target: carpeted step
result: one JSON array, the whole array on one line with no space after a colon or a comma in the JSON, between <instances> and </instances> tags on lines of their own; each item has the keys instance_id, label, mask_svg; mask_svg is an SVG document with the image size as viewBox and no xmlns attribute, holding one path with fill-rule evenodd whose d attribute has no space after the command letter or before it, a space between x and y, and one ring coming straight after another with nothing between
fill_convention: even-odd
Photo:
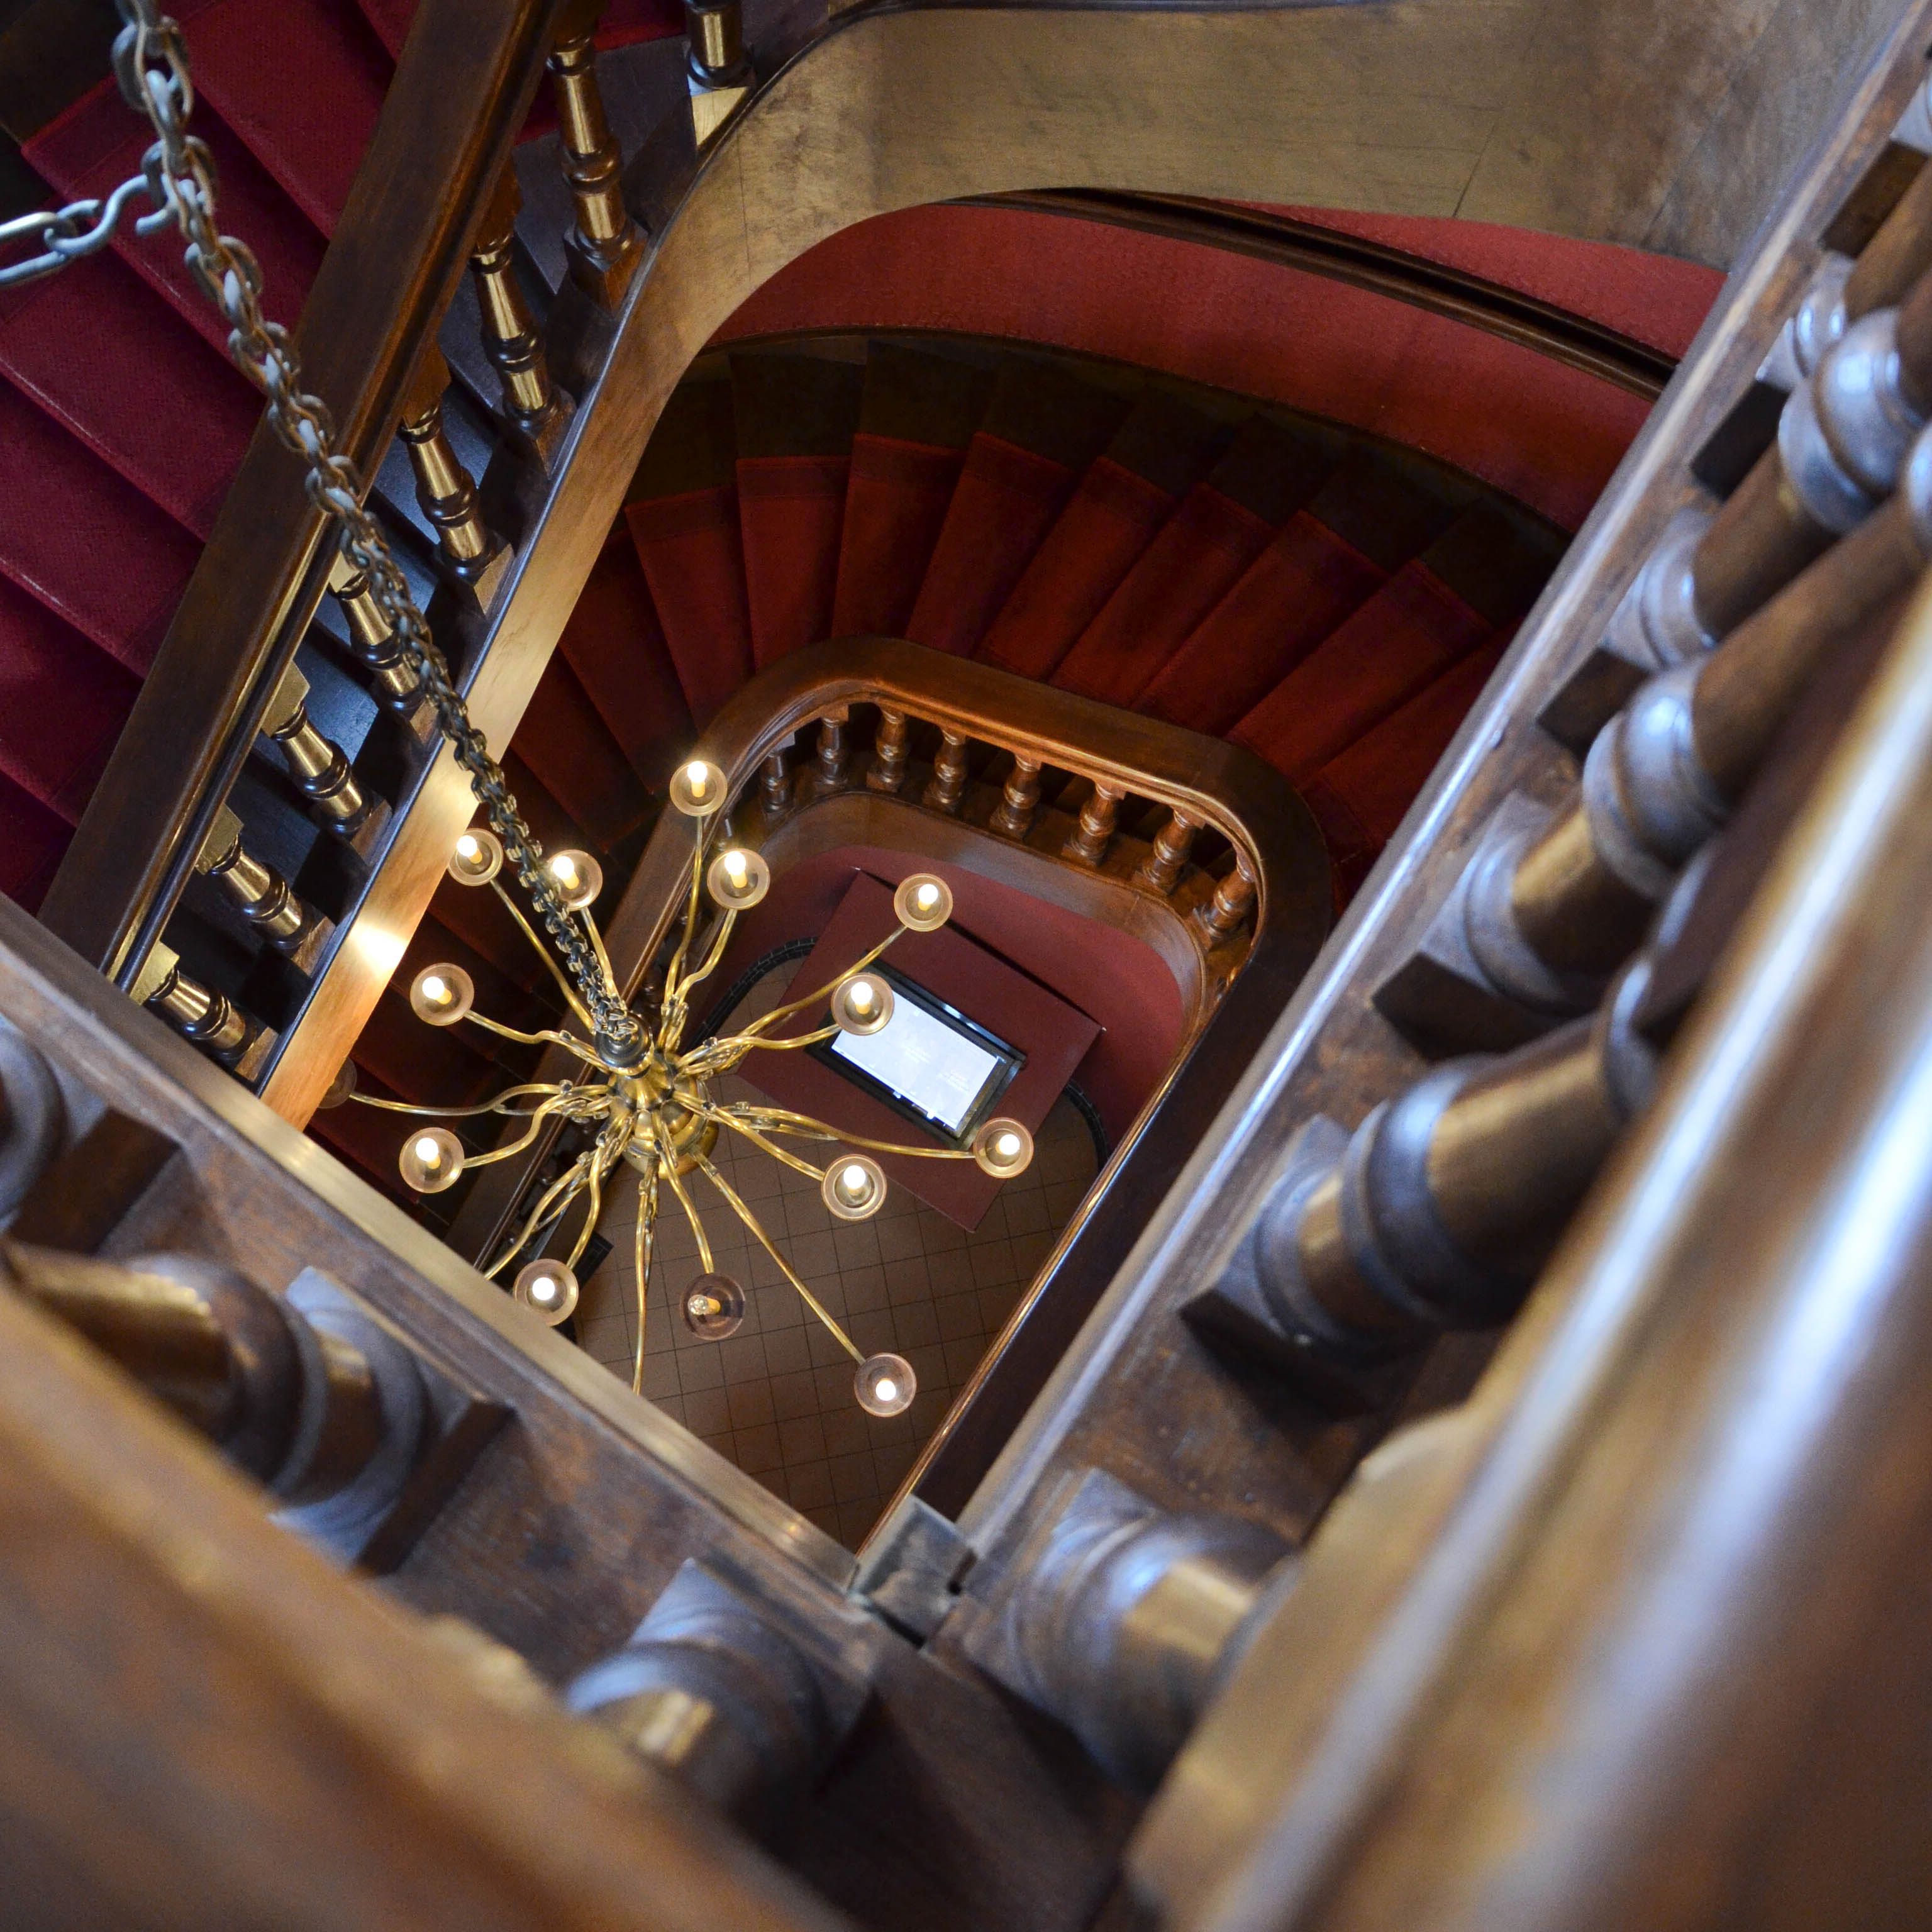
<instances>
[{"instance_id":1,"label":"carpeted step","mask_svg":"<svg viewBox=\"0 0 1932 1932\"><path fill-rule=\"evenodd\" d=\"M67 826L75 825L119 734L140 684L135 676L26 592L0 578L0 773L49 808Z\"/></svg>"},{"instance_id":2,"label":"carpeted step","mask_svg":"<svg viewBox=\"0 0 1932 1932\"><path fill-rule=\"evenodd\" d=\"M1129 411L1126 400L1048 365L1015 358L1001 366L982 427L975 433L906 631L908 637L928 646L963 656L972 653L1071 497L1078 479L1105 448Z\"/></svg>"},{"instance_id":3,"label":"carpeted step","mask_svg":"<svg viewBox=\"0 0 1932 1932\"><path fill-rule=\"evenodd\" d=\"M216 0L194 12L183 26L198 96L212 106L322 235L330 237L373 134L392 71L392 61L351 0Z\"/></svg>"},{"instance_id":4,"label":"carpeted step","mask_svg":"<svg viewBox=\"0 0 1932 1932\"><path fill-rule=\"evenodd\" d=\"M325 245L322 232L266 172L211 106L197 104L194 132L208 145L217 174L223 230L245 238L263 273L263 308L270 319L292 329L320 263ZM148 123L128 110L111 80L84 97L22 146L25 159L67 200L105 196L129 176L138 173L152 134ZM112 244L116 252L224 356L228 326L193 279L174 232L142 238L124 220ZM87 274L85 262L63 272L67 278Z\"/></svg>"},{"instance_id":5,"label":"carpeted step","mask_svg":"<svg viewBox=\"0 0 1932 1932\"><path fill-rule=\"evenodd\" d=\"M1101 456L1090 465L1068 504L1010 593L974 654L1008 670L1040 679L1049 675L1085 630L1228 439L1228 425L1157 389L1141 398Z\"/></svg>"},{"instance_id":6,"label":"carpeted step","mask_svg":"<svg viewBox=\"0 0 1932 1932\"><path fill-rule=\"evenodd\" d=\"M659 790L694 736L691 718L637 553L622 526L612 532L562 633L559 646L632 769L649 789Z\"/></svg>"},{"instance_id":7,"label":"carpeted step","mask_svg":"<svg viewBox=\"0 0 1932 1932\"><path fill-rule=\"evenodd\" d=\"M1330 852L1337 912L1351 899L1427 779L1499 660L1507 640L1494 634L1489 642L1463 657L1324 766L1303 788L1302 795L1317 819Z\"/></svg>"},{"instance_id":8,"label":"carpeted step","mask_svg":"<svg viewBox=\"0 0 1932 1932\"><path fill-rule=\"evenodd\" d=\"M1228 593L1136 700L1137 709L1212 736L1226 733L1400 569L1442 533L1472 497L1470 488L1436 466L1395 451L1372 446L1351 452L1305 507L1296 512Z\"/></svg>"},{"instance_id":9,"label":"carpeted step","mask_svg":"<svg viewBox=\"0 0 1932 1932\"><path fill-rule=\"evenodd\" d=\"M1320 426L1258 415L1248 420L1206 478L1194 487L1060 663L1050 681L1062 688L1118 704L1132 704L1258 555L1285 520L1310 496L1334 466L1340 440Z\"/></svg>"},{"instance_id":10,"label":"carpeted step","mask_svg":"<svg viewBox=\"0 0 1932 1932\"><path fill-rule=\"evenodd\" d=\"M117 256L108 252L56 275L0 293L0 371L120 476L198 536L206 538L258 418L260 401L244 378Z\"/></svg>"},{"instance_id":11,"label":"carpeted step","mask_svg":"<svg viewBox=\"0 0 1932 1932\"><path fill-rule=\"evenodd\" d=\"M1242 719L1231 736L1274 764L1293 784L1303 784L1450 665L1514 628L1532 604L1558 551L1555 538L1525 516L1484 502L1466 511L1420 558L1406 565Z\"/></svg>"},{"instance_id":12,"label":"carpeted step","mask_svg":"<svg viewBox=\"0 0 1932 1932\"><path fill-rule=\"evenodd\" d=\"M738 504L754 662L761 669L791 651L830 635L839 570L842 532L854 436L859 425L865 371L860 364L811 356L745 352L730 357Z\"/></svg>"},{"instance_id":13,"label":"carpeted step","mask_svg":"<svg viewBox=\"0 0 1932 1932\"><path fill-rule=\"evenodd\" d=\"M515 735L518 753L599 851L607 851L638 827L650 811L650 794L566 657L559 652L548 664Z\"/></svg>"},{"instance_id":14,"label":"carpeted step","mask_svg":"<svg viewBox=\"0 0 1932 1932\"><path fill-rule=\"evenodd\" d=\"M0 891L31 913L38 910L68 844L70 828L59 817L5 775L0 772Z\"/></svg>"},{"instance_id":15,"label":"carpeted step","mask_svg":"<svg viewBox=\"0 0 1932 1932\"><path fill-rule=\"evenodd\" d=\"M730 383L722 374L713 379L685 382L673 394L640 463L625 507L625 516L692 718L700 728L752 673L753 661L735 478L735 436Z\"/></svg>"},{"instance_id":16,"label":"carpeted step","mask_svg":"<svg viewBox=\"0 0 1932 1932\"><path fill-rule=\"evenodd\" d=\"M0 382L0 572L130 669L145 674L197 559L200 547L192 535L91 453L8 382Z\"/></svg>"},{"instance_id":17,"label":"carpeted step","mask_svg":"<svg viewBox=\"0 0 1932 1932\"><path fill-rule=\"evenodd\" d=\"M968 446L983 417L993 379L991 372L969 361L886 341L872 343L865 370L858 430L853 440L830 635L904 635L956 487Z\"/></svg>"}]
</instances>

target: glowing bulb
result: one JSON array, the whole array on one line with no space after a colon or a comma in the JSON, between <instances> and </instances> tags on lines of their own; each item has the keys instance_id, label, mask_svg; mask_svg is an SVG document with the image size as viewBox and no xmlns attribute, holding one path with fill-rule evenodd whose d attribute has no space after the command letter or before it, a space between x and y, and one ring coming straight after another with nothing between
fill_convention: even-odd
<instances>
[{"instance_id":1,"label":"glowing bulb","mask_svg":"<svg viewBox=\"0 0 1932 1932\"><path fill-rule=\"evenodd\" d=\"M556 852L546 862L550 874L560 890L566 906L572 911L581 911L589 908L601 892L604 882L602 867L589 853L574 849Z\"/></svg>"},{"instance_id":2,"label":"glowing bulb","mask_svg":"<svg viewBox=\"0 0 1932 1932\"><path fill-rule=\"evenodd\" d=\"M952 893L944 880L932 874L914 874L902 881L894 894L894 909L900 923L914 932L932 932L946 923L953 909Z\"/></svg>"},{"instance_id":3,"label":"glowing bulb","mask_svg":"<svg viewBox=\"0 0 1932 1932\"><path fill-rule=\"evenodd\" d=\"M882 1353L869 1358L860 1366L854 1378L854 1393L861 1407L868 1414L886 1418L902 1413L909 1406L917 1391L916 1378L908 1360L892 1353Z\"/></svg>"},{"instance_id":4,"label":"glowing bulb","mask_svg":"<svg viewBox=\"0 0 1932 1932\"><path fill-rule=\"evenodd\" d=\"M770 883L770 870L765 860L755 852L734 846L718 854L712 861L706 877L712 899L727 910L743 910L757 904L766 894Z\"/></svg>"},{"instance_id":5,"label":"glowing bulb","mask_svg":"<svg viewBox=\"0 0 1932 1932\"><path fill-rule=\"evenodd\" d=\"M833 1215L844 1220L857 1220L872 1217L883 1205L887 1191L885 1174L877 1162L863 1156L848 1156L827 1168L821 1184L821 1198Z\"/></svg>"},{"instance_id":6,"label":"glowing bulb","mask_svg":"<svg viewBox=\"0 0 1932 1932\"><path fill-rule=\"evenodd\" d=\"M681 1307L686 1325L694 1335L708 1340L722 1340L736 1332L744 1320L746 1304L743 1290L734 1280L722 1274L712 1273L698 1275L687 1289Z\"/></svg>"},{"instance_id":7,"label":"glowing bulb","mask_svg":"<svg viewBox=\"0 0 1932 1932\"><path fill-rule=\"evenodd\" d=\"M496 876L503 864L503 848L494 834L485 830L473 828L460 835L456 841L446 869L452 880L472 887L485 884Z\"/></svg>"},{"instance_id":8,"label":"glowing bulb","mask_svg":"<svg viewBox=\"0 0 1932 1932\"><path fill-rule=\"evenodd\" d=\"M728 803L726 776L722 769L710 760L695 758L679 766L673 772L668 788L670 801L676 809L690 817L706 818L721 810Z\"/></svg>"},{"instance_id":9,"label":"glowing bulb","mask_svg":"<svg viewBox=\"0 0 1932 1932\"><path fill-rule=\"evenodd\" d=\"M459 967L442 962L424 968L412 982L409 996L411 1006L416 1016L433 1025L446 1026L455 1024L470 1012L475 996L474 984L469 974Z\"/></svg>"},{"instance_id":10,"label":"glowing bulb","mask_svg":"<svg viewBox=\"0 0 1932 1932\"><path fill-rule=\"evenodd\" d=\"M844 1033L862 1036L880 1032L890 1022L894 1010L894 995L888 982L876 974L857 974L841 983L832 994L830 1006L832 1022Z\"/></svg>"},{"instance_id":11,"label":"glowing bulb","mask_svg":"<svg viewBox=\"0 0 1932 1932\"><path fill-rule=\"evenodd\" d=\"M574 1272L560 1261L546 1258L529 1262L518 1273L513 1288L514 1298L550 1326L559 1325L571 1315L578 1304L580 1287Z\"/></svg>"},{"instance_id":12,"label":"glowing bulb","mask_svg":"<svg viewBox=\"0 0 1932 1932\"><path fill-rule=\"evenodd\" d=\"M1030 1163L1034 1150L1032 1136L1020 1122L1008 1118L997 1118L983 1125L974 1136L970 1148L974 1159L982 1171L997 1179L1006 1180L1024 1171Z\"/></svg>"},{"instance_id":13,"label":"glowing bulb","mask_svg":"<svg viewBox=\"0 0 1932 1932\"><path fill-rule=\"evenodd\" d=\"M419 1131L406 1142L398 1156L398 1169L405 1184L418 1193L440 1192L454 1185L464 1169L464 1154L460 1144L450 1130L438 1127Z\"/></svg>"}]
</instances>

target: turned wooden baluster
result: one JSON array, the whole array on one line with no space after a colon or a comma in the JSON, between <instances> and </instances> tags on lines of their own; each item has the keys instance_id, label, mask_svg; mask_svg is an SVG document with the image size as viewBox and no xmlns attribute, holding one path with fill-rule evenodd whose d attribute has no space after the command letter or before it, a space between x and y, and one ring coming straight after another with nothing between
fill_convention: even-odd
<instances>
[{"instance_id":1,"label":"turned wooden baluster","mask_svg":"<svg viewBox=\"0 0 1932 1932\"><path fill-rule=\"evenodd\" d=\"M423 698L420 681L403 653L388 619L371 592L368 573L339 554L332 566L329 586L349 626L350 646L358 659L372 674L380 699L389 707L409 715L422 708Z\"/></svg>"},{"instance_id":2,"label":"turned wooden baluster","mask_svg":"<svg viewBox=\"0 0 1932 1932\"><path fill-rule=\"evenodd\" d=\"M330 924L306 906L277 869L247 851L240 819L226 806L220 811L196 858L195 870L218 886L253 928L277 950L306 968Z\"/></svg>"},{"instance_id":3,"label":"turned wooden baluster","mask_svg":"<svg viewBox=\"0 0 1932 1932\"><path fill-rule=\"evenodd\" d=\"M843 706L821 720L817 741L816 767L812 782L820 794L829 794L842 788L845 778L848 748L846 726L850 712Z\"/></svg>"},{"instance_id":4,"label":"turned wooden baluster","mask_svg":"<svg viewBox=\"0 0 1932 1932\"><path fill-rule=\"evenodd\" d=\"M596 71L593 32L602 0L576 0L565 11L548 64L558 116L563 170L572 193L576 220L566 242L574 278L603 308L616 308L642 253L639 233L622 200L620 152L610 130Z\"/></svg>"},{"instance_id":5,"label":"turned wooden baluster","mask_svg":"<svg viewBox=\"0 0 1932 1932\"><path fill-rule=\"evenodd\" d=\"M487 609L507 578L509 554L507 546L487 529L481 514L474 481L454 454L443 421L442 399L449 382L449 370L440 350L432 341L426 344L406 393L399 431L415 472L416 500L437 533L439 558L449 574L472 595L479 608Z\"/></svg>"},{"instance_id":6,"label":"turned wooden baluster","mask_svg":"<svg viewBox=\"0 0 1932 1932\"><path fill-rule=\"evenodd\" d=\"M1134 882L1164 896L1172 894L1203 821L1178 807L1156 834L1151 853L1135 874Z\"/></svg>"},{"instance_id":7,"label":"turned wooden baluster","mask_svg":"<svg viewBox=\"0 0 1932 1932\"><path fill-rule=\"evenodd\" d=\"M906 715L901 711L881 706L873 760L866 776L867 787L872 790L895 795L903 788L908 772L909 728Z\"/></svg>"},{"instance_id":8,"label":"turned wooden baluster","mask_svg":"<svg viewBox=\"0 0 1932 1932\"><path fill-rule=\"evenodd\" d=\"M744 52L742 0L686 0L685 14L688 47L687 74L695 145L701 149L710 141L750 94L754 76Z\"/></svg>"},{"instance_id":9,"label":"turned wooden baluster","mask_svg":"<svg viewBox=\"0 0 1932 1932\"><path fill-rule=\"evenodd\" d=\"M1024 754L1015 754L1014 768L1006 782L1000 802L994 814L990 824L994 831L1015 838L1023 838L1031 823L1040 797L1042 760Z\"/></svg>"},{"instance_id":10,"label":"turned wooden baluster","mask_svg":"<svg viewBox=\"0 0 1932 1932\"><path fill-rule=\"evenodd\" d=\"M514 167L506 164L472 248L470 266L481 308L483 347L499 376L502 412L520 447L548 470L560 444L568 410L551 382L540 336L517 275L514 260L515 220L522 202Z\"/></svg>"},{"instance_id":11,"label":"turned wooden baluster","mask_svg":"<svg viewBox=\"0 0 1932 1932\"><path fill-rule=\"evenodd\" d=\"M1234 868L1218 884L1211 898L1197 909L1196 916L1212 945L1220 944L1230 938L1250 914L1256 898L1257 883L1251 861L1245 853L1237 849Z\"/></svg>"},{"instance_id":12,"label":"turned wooden baluster","mask_svg":"<svg viewBox=\"0 0 1932 1932\"><path fill-rule=\"evenodd\" d=\"M771 752L764 761L760 772L760 788L763 812L768 820L775 820L785 815L790 808L792 795L790 772L786 752L782 747Z\"/></svg>"},{"instance_id":13,"label":"turned wooden baluster","mask_svg":"<svg viewBox=\"0 0 1932 1932\"><path fill-rule=\"evenodd\" d=\"M179 1032L221 1064L246 1076L254 1074L267 1037L222 994L202 984L182 969L177 954L158 941L150 950L130 992L134 1000L164 1016Z\"/></svg>"},{"instance_id":14,"label":"turned wooden baluster","mask_svg":"<svg viewBox=\"0 0 1932 1932\"><path fill-rule=\"evenodd\" d=\"M1126 796L1126 787L1104 780L1096 780L1091 794L1082 808L1078 826L1063 847L1063 856L1097 867L1103 860L1114 832L1119 807Z\"/></svg>"},{"instance_id":15,"label":"turned wooden baluster","mask_svg":"<svg viewBox=\"0 0 1932 1932\"><path fill-rule=\"evenodd\" d=\"M328 830L346 838L354 838L376 818L376 804L361 788L344 752L317 730L307 711L308 680L292 663L286 670L264 713L262 731L280 750L290 776Z\"/></svg>"},{"instance_id":16,"label":"turned wooden baluster","mask_svg":"<svg viewBox=\"0 0 1932 1932\"><path fill-rule=\"evenodd\" d=\"M968 775L967 738L964 734L943 730L941 746L935 761L934 776L922 791L922 802L926 807L955 816L960 812Z\"/></svg>"}]
</instances>

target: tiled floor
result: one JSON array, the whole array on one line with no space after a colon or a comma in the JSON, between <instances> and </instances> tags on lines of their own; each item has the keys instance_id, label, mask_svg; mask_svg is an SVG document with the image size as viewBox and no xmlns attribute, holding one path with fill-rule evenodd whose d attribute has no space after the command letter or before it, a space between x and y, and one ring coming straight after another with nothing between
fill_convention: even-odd
<instances>
[{"instance_id":1,"label":"tiled floor","mask_svg":"<svg viewBox=\"0 0 1932 1932\"><path fill-rule=\"evenodd\" d=\"M872 1221L837 1222L820 1202L817 1184L728 1135L713 1158L805 1282L867 1354L890 1348L910 1361L920 1384L913 1406L896 1418L868 1417L854 1399L852 1360L808 1312L775 1264L700 1176L691 1182L718 1269L744 1285L748 1306L740 1330L721 1342L693 1335L678 1312L683 1289L700 1270L692 1232L668 1192L662 1200L646 1322L645 1394L849 1547L862 1540L1042 1262L1095 1175L1094 1148L1084 1118L1063 1098L1044 1124L1028 1173L1009 1183L971 1234L898 1188ZM585 1286L577 1321L585 1349L628 1381L635 1339L634 1250L638 1191L621 1186L599 1221L613 1251ZM754 987L734 1017L744 1020L774 1004L794 968L787 965ZM720 1084L720 1098L752 1097L755 1090L736 1078Z\"/></svg>"}]
</instances>

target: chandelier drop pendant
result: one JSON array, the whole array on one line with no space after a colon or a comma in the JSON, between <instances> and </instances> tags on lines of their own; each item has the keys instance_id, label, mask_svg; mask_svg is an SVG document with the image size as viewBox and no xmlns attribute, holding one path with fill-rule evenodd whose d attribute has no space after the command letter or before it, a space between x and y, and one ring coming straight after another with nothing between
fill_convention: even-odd
<instances>
[{"instance_id":1,"label":"chandelier drop pendant","mask_svg":"<svg viewBox=\"0 0 1932 1932\"><path fill-rule=\"evenodd\" d=\"M448 864L453 880L495 892L557 982L576 1026L526 1033L478 1012L471 976L453 963L426 966L410 986L410 1006L420 1020L439 1028L466 1022L513 1042L560 1047L584 1064L581 1078L511 1086L489 1102L463 1108L420 1107L355 1094L356 1101L392 1112L448 1120L493 1114L523 1119L522 1132L488 1154L468 1155L447 1126L425 1126L406 1140L398 1160L403 1180L418 1192L441 1192L470 1170L523 1154L554 1121L587 1130L592 1142L543 1192L484 1273L496 1278L519 1256L545 1245L580 1206L581 1220L564 1256L526 1261L514 1278L515 1298L554 1326L577 1306L579 1264L620 1166L634 1172L639 1201L633 1268L637 1324L631 1386L641 1393L646 1346L646 1308L658 1215L667 1194L692 1229L701 1273L686 1291L681 1314L694 1334L719 1340L737 1330L746 1307L743 1287L716 1268L698 1182L766 1253L806 1307L854 1360L856 1400L878 1417L902 1413L917 1390L912 1365L894 1353L866 1356L812 1292L712 1158L722 1133L729 1133L816 1183L829 1212L843 1221L870 1219L884 1204L889 1182L874 1154L974 1162L997 1180L1022 1173L1032 1159L1033 1137L1016 1120L988 1120L964 1149L910 1145L846 1135L812 1117L770 1106L718 1100L716 1084L756 1052L799 1051L840 1034L872 1034L892 1018L892 988L872 967L904 933L935 931L951 916L952 893L936 874L910 875L894 894L897 925L884 940L823 986L761 1016L738 1032L685 1046L692 995L722 960L739 914L758 904L770 884L770 868L760 854L728 842L726 775L712 762L696 758L680 766L669 786L671 804L693 822L694 842L685 910L654 1014L632 1007L619 985L591 908L604 883L598 862L583 851L558 851L544 862L553 904L563 908L598 974L596 988L577 987L500 881L505 854L495 833L479 826L462 834ZM773 1036L782 1021L817 1011L826 1017L802 1034ZM799 1144L833 1150L822 1167L804 1156ZM614 1009L629 1024L608 1024Z\"/></svg>"}]
</instances>

